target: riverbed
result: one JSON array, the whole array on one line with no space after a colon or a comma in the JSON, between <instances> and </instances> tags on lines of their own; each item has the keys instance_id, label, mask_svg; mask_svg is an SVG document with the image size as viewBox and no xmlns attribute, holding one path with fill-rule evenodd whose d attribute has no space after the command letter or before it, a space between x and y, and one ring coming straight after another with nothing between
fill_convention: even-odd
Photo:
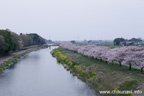
<instances>
[{"instance_id":1,"label":"riverbed","mask_svg":"<svg viewBox=\"0 0 144 96\"><path fill-rule=\"evenodd\" d=\"M0 75L0 96L96 96L94 90L90 89L87 84L82 81L75 76L71 75L69 71L65 70L63 66L61 64L57 63L56 59L51 56L50 51L52 51L54 47L50 48L52 49L46 48L48 49L43 49L36 51L34 51L30 53L21 60L19 61L8 69L4 70Z\"/></svg>"}]
</instances>

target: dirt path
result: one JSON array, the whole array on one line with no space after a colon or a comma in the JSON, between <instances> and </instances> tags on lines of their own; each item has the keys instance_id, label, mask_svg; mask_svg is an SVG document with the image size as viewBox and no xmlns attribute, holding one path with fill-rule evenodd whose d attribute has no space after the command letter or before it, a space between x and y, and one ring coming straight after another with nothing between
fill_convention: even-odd
<instances>
[{"instance_id":1,"label":"dirt path","mask_svg":"<svg viewBox=\"0 0 144 96\"><path fill-rule=\"evenodd\" d=\"M23 50L15 52L7 56L0 57L0 65L5 61L9 61L7 60L14 58L12 57L17 56L29 50L40 47L47 47L47 45L43 45L39 46L35 45L31 45L33 46L24 47Z\"/></svg>"},{"instance_id":2,"label":"dirt path","mask_svg":"<svg viewBox=\"0 0 144 96\"><path fill-rule=\"evenodd\" d=\"M11 54L7 56L0 57L0 65L5 61L9 61L7 60L14 58L12 57L17 56L27 51L32 49L33 48L29 48L29 49L18 51Z\"/></svg>"},{"instance_id":3,"label":"dirt path","mask_svg":"<svg viewBox=\"0 0 144 96\"><path fill-rule=\"evenodd\" d=\"M74 53L70 51L66 50L68 52L72 53L77 56L84 59L99 65L101 65L108 68L121 72L134 76L139 78L144 79L144 74L143 76L138 74L134 73L121 69L114 67L112 67L112 66L101 63L88 58L80 55L76 53Z\"/></svg>"}]
</instances>

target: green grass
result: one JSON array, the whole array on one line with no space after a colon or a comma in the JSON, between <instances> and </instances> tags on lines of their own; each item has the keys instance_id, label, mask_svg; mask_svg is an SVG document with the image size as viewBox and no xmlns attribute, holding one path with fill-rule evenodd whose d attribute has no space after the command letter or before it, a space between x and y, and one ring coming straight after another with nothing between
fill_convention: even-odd
<instances>
[{"instance_id":1,"label":"green grass","mask_svg":"<svg viewBox=\"0 0 144 96\"><path fill-rule=\"evenodd\" d=\"M121 68L119 64L112 63L108 63L104 61L98 60L92 58L86 57L97 62L102 63L108 65L109 65L116 68L125 70L130 72L144 76L144 74L140 72L142 71L140 69L132 68L131 67L131 71L128 66L122 65Z\"/></svg>"},{"instance_id":2,"label":"green grass","mask_svg":"<svg viewBox=\"0 0 144 96\"><path fill-rule=\"evenodd\" d=\"M73 52L74 51L68 51L64 49L60 48L57 49L62 52L64 54L70 58L73 58L76 64L79 65L83 64L83 65L87 67L91 65L95 66L99 68L98 70L105 68L108 72L111 72L116 71L116 70L106 67L103 66L89 61L79 57L73 54ZM139 69L132 68L130 71L129 68L130 67L122 65L121 68L119 64L109 64L104 61L93 59L95 58L90 58L86 56L81 55L83 54L76 53L78 54L81 56L86 57L92 60L95 60L97 62L112 66L113 67L120 69L122 69L128 71L132 73L138 74L143 76L144 74L143 75ZM137 78L139 77L131 76L133 79L139 80L139 81L143 82L143 79ZM117 71L118 72L121 74L121 73L126 76L130 76L129 74L125 74L121 72ZM77 52L74 52L75 53Z\"/></svg>"},{"instance_id":3,"label":"green grass","mask_svg":"<svg viewBox=\"0 0 144 96\"><path fill-rule=\"evenodd\" d=\"M85 56L79 53L74 52L75 51L71 51L69 52L73 52L79 55L90 59L96 61L96 62L104 64L109 65L116 68L125 70L133 73L138 74L143 76L144 74L140 72L142 71L140 69L132 68L131 67L131 71L128 66L122 65L121 68L119 64L112 63L108 63L105 61L93 58L91 58L87 56ZM65 53L66 53L64 49L60 48L59 49L59 50ZM88 66L92 63L87 63L86 66ZM86 62L84 61L80 61L82 62L78 62L81 63ZM68 49L68 51L69 51L69 50Z\"/></svg>"},{"instance_id":4,"label":"green grass","mask_svg":"<svg viewBox=\"0 0 144 96\"><path fill-rule=\"evenodd\" d=\"M75 53L81 56L88 58L97 62L100 63L104 64L109 65L116 68L125 70L130 72L144 76L144 74L140 72L142 71L139 69L133 68L132 66L131 71L128 66L122 65L121 68L119 64L112 63L108 63L105 61L93 58L86 56L83 55L79 53L73 52ZM64 49L60 48L61 51ZM70 51L72 52L74 51ZM69 51L69 50L68 49L68 51Z\"/></svg>"},{"instance_id":5,"label":"green grass","mask_svg":"<svg viewBox=\"0 0 144 96\"><path fill-rule=\"evenodd\" d=\"M106 62L102 60L100 60L93 58L88 57L78 53L74 52L75 53L81 56L88 58L97 62L100 63L111 66L115 68L120 69L133 73L138 74L142 76L144 76L144 74L140 72L142 71L139 69L133 68L132 67L130 71L129 66L122 65L121 68L119 64L109 63ZM101 67L102 66L103 68L102 64L101 66L99 66L99 64L94 63L90 62L89 61L82 58L80 58L76 56L73 54L74 55L70 57L72 58L75 57L73 58L78 59L74 61L78 64L76 65L85 64L86 67L87 65L87 67L93 64L94 65L98 66L98 67ZM68 51L61 48L58 48L58 50L62 52L64 54L70 55L70 52L74 53L72 52L74 51L69 51L68 53ZM106 68L110 70L115 70L113 69L112 69L105 67ZM75 58L76 57L78 58Z\"/></svg>"},{"instance_id":6,"label":"green grass","mask_svg":"<svg viewBox=\"0 0 144 96\"><path fill-rule=\"evenodd\" d=\"M19 59L31 51L26 51L28 52L25 52L17 56L15 56L11 59L7 61L4 62L0 67L0 73L2 71L10 65L8 64L11 64L16 63L18 59Z\"/></svg>"},{"instance_id":7,"label":"green grass","mask_svg":"<svg viewBox=\"0 0 144 96\"><path fill-rule=\"evenodd\" d=\"M7 61L6 61L1 65L0 66L0 72L1 72L6 68L10 65L8 64L12 64L17 62L17 60L24 56L32 51L42 49L44 47L38 47L40 48L35 48L25 52L17 56L15 56L11 59Z\"/></svg>"},{"instance_id":8,"label":"green grass","mask_svg":"<svg viewBox=\"0 0 144 96\"><path fill-rule=\"evenodd\" d=\"M78 65L79 65L80 68L83 68L84 71L85 69L86 75L85 73L78 72L78 73L82 80L84 79L84 81L89 82L89 83L92 87L93 88L98 92L100 90L113 90L118 86L120 87L117 89L121 91L126 90L135 90L139 86L144 83L144 80L140 78L134 76L121 72L118 71L107 67L102 66L104 65L97 64L87 60L75 55L73 52L74 51L68 51L64 49L60 48L58 48L59 51L70 59ZM125 66L120 67L120 65L118 64L109 64L104 61L93 59L95 58L90 58L88 59L95 60L98 62L110 65L111 66L125 70L135 73L143 75L144 74L141 74L140 70L136 69L129 70L129 67ZM131 96L131 94L118 94L120 95L115 95L118 96ZM94 68L94 70L90 71L91 70L87 71L86 70L88 70L88 66L90 68ZM110 95L106 95L106 94L102 96L112 96ZM92 74L91 72L95 72L95 75L94 73ZM86 68L84 68L82 67L86 66ZM84 55L78 54L82 56ZM102 73L104 74L99 74ZM84 57L86 57L85 55Z\"/></svg>"},{"instance_id":9,"label":"green grass","mask_svg":"<svg viewBox=\"0 0 144 96\"><path fill-rule=\"evenodd\" d=\"M124 84L120 86L119 90L130 90L135 89L138 84L137 80L131 80L133 81L128 81L124 82Z\"/></svg>"},{"instance_id":10,"label":"green grass","mask_svg":"<svg viewBox=\"0 0 144 96\"><path fill-rule=\"evenodd\" d=\"M140 72L142 71L140 69L132 68L131 67L131 71L128 66L122 65L121 68L119 64L108 63L102 60L100 60L93 58L88 57L83 55L79 53L74 52L75 51L69 51L68 49L68 51L61 48L58 48L58 50L59 50L64 54L70 55L70 52L73 52L79 55L90 59L96 61L96 62L111 66L116 68L125 70L132 73L138 74L142 76L144 76L144 74ZM74 58L78 60L75 60L77 64L78 65L85 64L86 67L87 65L87 67L91 65L98 66L98 67L102 67L104 66L95 63L89 62L89 61L82 58L80 58L76 56L73 54L73 56L71 56L71 58L76 57L78 58ZM115 71L116 70L112 69L105 67L107 70ZM135 77L133 78L137 78L137 79L139 78Z\"/></svg>"}]
</instances>

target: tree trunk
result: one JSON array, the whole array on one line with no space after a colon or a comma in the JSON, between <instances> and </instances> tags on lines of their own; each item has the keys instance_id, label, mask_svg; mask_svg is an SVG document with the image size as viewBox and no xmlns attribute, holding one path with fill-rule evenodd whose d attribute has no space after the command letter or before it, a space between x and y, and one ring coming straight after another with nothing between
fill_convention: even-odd
<instances>
[{"instance_id":1,"label":"tree trunk","mask_svg":"<svg viewBox=\"0 0 144 96\"><path fill-rule=\"evenodd\" d=\"M121 62L119 62L121 68L122 65Z\"/></svg>"},{"instance_id":2,"label":"tree trunk","mask_svg":"<svg viewBox=\"0 0 144 96\"><path fill-rule=\"evenodd\" d=\"M112 60L111 64L113 65L114 64Z\"/></svg>"},{"instance_id":3,"label":"tree trunk","mask_svg":"<svg viewBox=\"0 0 144 96\"><path fill-rule=\"evenodd\" d=\"M143 73L144 75L143 69L144 67L141 68L141 73Z\"/></svg>"},{"instance_id":4,"label":"tree trunk","mask_svg":"<svg viewBox=\"0 0 144 96\"><path fill-rule=\"evenodd\" d=\"M132 67L130 63L129 65L129 69L131 70L131 66Z\"/></svg>"}]
</instances>

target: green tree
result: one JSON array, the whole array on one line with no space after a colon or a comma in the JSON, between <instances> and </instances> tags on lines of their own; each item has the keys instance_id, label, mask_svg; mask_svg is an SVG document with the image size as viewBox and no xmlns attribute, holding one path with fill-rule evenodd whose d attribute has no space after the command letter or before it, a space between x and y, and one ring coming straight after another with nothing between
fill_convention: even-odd
<instances>
[{"instance_id":1,"label":"green tree","mask_svg":"<svg viewBox=\"0 0 144 96\"><path fill-rule=\"evenodd\" d=\"M33 40L32 39L29 35L25 34L27 35L24 34L22 35L20 35L20 37L23 42L24 47L29 46L33 44Z\"/></svg>"},{"instance_id":2,"label":"green tree","mask_svg":"<svg viewBox=\"0 0 144 96\"><path fill-rule=\"evenodd\" d=\"M114 39L113 43L114 41L114 45L120 45L121 42L125 43L126 40L123 38L118 38Z\"/></svg>"},{"instance_id":3,"label":"green tree","mask_svg":"<svg viewBox=\"0 0 144 96\"><path fill-rule=\"evenodd\" d=\"M77 41L74 40L70 41L71 43L75 44L76 42Z\"/></svg>"},{"instance_id":4,"label":"green tree","mask_svg":"<svg viewBox=\"0 0 144 96\"><path fill-rule=\"evenodd\" d=\"M3 53L5 55L10 53L11 52L16 50L17 48L17 46L13 38L12 37L11 32L8 30L0 30L0 35L3 36L5 43L4 42L5 49Z\"/></svg>"},{"instance_id":5,"label":"green tree","mask_svg":"<svg viewBox=\"0 0 144 96\"><path fill-rule=\"evenodd\" d=\"M12 40L14 41L13 44L14 42L14 46L15 50L19 50L20 46L19 42L20 40L19 34L18 36L16 33L12 32L10 32Z\"/></svg>"},{"instance_id":6,"label":"green tree","mask_svg":"<svg viewBox=\"0 0 144 96\"><path fill-rule=\"evenodd\" d=\"M17 34L13 32L8 29L4 30L0 30L0 56L6 55L12 52L23 48L24 47L32 45L38 45L45 44L45 39L44 39L38 35L34 33L32 34L22 34L21 32L20 36Z\"/></svg>"},{"instance_id":7,"label":"green tree","mask_svg":"<svg viewBox=\"0 0 144 96\"><path fill-rule=\"evenodd\" d=\"M0 35L0 55L1 57L4 53L5 49L5 42L4 37Z\"/></svg>"},{"instance_id":8,"label":"green tree","mask_svg":"<svg viewBox=\"0 0 144 96\"><path fill-rule=\"evenodd\" d=\"M35 33L30 33L32 34L27 34L32 38L33 42L33 45L41 45L46 43L44 38L43 38L37 34Z\"/></svg>"},{"instance_id":9,"label":"green tree","mask_svg":"<svg viewBox=\"0 0 144 96\"><path fill-rule=\"evenodd\" d=\"M138 46L138 43L142 42L142 39L140 38L133 38L129 40L129 41L137 43Z\"/></svg>"}]
</instances>

